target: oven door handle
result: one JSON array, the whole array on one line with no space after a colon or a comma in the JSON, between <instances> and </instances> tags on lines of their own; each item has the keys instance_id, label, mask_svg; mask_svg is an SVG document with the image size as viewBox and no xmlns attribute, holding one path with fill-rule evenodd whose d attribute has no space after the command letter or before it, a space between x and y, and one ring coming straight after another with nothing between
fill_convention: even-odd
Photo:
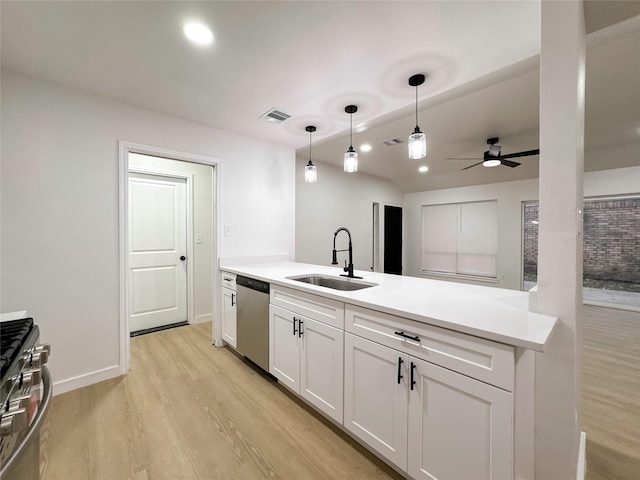
<instances>
[{"instance_id":1,"label":"oven door handle","mask_svg":"<svg viewBox=\"0 0 640 480\"><path fill-rule=\"evenodd\" d=\"M9 478L4 475L10 472L13 466L20 458L24 451L32 441L39 441L39 433L49 408L52 395L52 377L47 367L43 364L41 367L43 387L43 397L40 403L36 417L28 429L27 433L20 443L3 466L0 472L0 478Z\"/></svg>"}]
</instances>

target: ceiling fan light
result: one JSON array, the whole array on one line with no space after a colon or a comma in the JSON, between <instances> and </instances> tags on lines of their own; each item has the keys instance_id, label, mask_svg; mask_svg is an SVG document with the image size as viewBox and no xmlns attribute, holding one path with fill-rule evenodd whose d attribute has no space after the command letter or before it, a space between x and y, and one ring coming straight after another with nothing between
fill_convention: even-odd
<instances>
[{"instance_id":1,"label":"ceiling fan light","mask_svg":"<svg viewBox=\"0 0 640 480\"><path fill-rule=\"evenodd\" d=\"M491 159L489 160L484 160L482 164L485 167L492 167L499 166L501 163L502 162L498 159Z\"/></svg>"},{"instance_id":2,"label":"ceiling fan light","mask_svg":"<svg viewBox=\"0 0 640 480\"><path fill-rule=\"evenodd\" d=\"M351 145L348 150L344 156L344 171L348 173L353 173L358 171L358 153L354 151L353 147Z\"/></svg>"},{"instance_id":3,"label":"ceiling fan light","mask_svg":"<svg viewBox=\"0 0 640 480\"><path fill-rule=\"evenodd\" d=\"M317 182L317 171L316 167L312 162L310 159L308 163L305 167L305 173L304 178L306 183L313 183Z\"/></svg>"},{"instance_id":4,"label":"ceiling fan light","mask_svg":"<svg viewBox=\"0 0 640 480\"><path fill-rule=\"evenodd\" d=\"M408 139L408 155L410 159L420 159L426 157L426 138L425 134L420 131L417 126L415 131L411 134Z\"/></svg>"}]
</instances>

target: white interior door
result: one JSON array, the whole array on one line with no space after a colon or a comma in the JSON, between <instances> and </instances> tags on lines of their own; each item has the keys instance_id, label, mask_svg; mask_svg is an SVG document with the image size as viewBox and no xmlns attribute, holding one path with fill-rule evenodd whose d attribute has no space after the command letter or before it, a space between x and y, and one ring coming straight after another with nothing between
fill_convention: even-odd
<instances>
[{"instance_id":1,"label":"white interior door","mask_svg":"<svg viewBox=\"0 0 640 480\"><path fill-rule=\"evenodd\" d=\"M131 173L129 177L129 228L128 233L130 332L181 322L187 320L187 271L186 250L187 242L186 179Z\"/></svg>"}]
</instances>

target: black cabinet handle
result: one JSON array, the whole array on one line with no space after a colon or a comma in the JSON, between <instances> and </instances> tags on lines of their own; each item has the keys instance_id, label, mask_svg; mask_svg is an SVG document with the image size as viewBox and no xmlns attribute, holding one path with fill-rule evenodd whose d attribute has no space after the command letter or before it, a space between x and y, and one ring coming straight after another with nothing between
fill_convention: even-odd
<instances>
[{"instance_id":1,"label":"black cabinet handle","mask_svg":"<svg viewBox=\"0 0 640 480\"><path fill-rule=\"evenodd\" d=\"M403 376L401 372L402 363L403 363L402 357L399 357L398 360L397 382L399 385L401 382L401 378L402 380Z\"/></svg>"},{"instance_id":2,"label":"black cabinet handle","mask_svg":"<svg viewBox=\"0 0 640 480\"><path fill-rule=\"evenodd\" d=\"M301 337L304 332L303 331L302 327L304 322L300 319L298 319L298 337Z\"/></svg>"},{"instance_id":3,"label":"black cabinet handle","mask_svg":"<svg viewBox=\"0 0 640 480\"><path fill-rule=\"evenodd\" d=\"M186 260L186 256L182 255L181 257L180 255L180 260L183 261L185 261Z\"/></svg>"},{"instance_id":4,"label":"black cabinet handle","mask_svg":"<svg viewBox=\"0 0 640 480\"><path fill-rule=\"evenodd\" d=\"M415 379L414 378L414 371L416 366L412 361L411 363L411 373L410 378L411 390L414 390L414 386L416 383Z\"/></svg>"},{"instance_id":5,"label":"black cabinet handle","mask_svg":"<svg viewBox=\"0 0 640 480\"><path fill-rule=\"evenodd\" d=\"M399 331L401 332L396 331L395 334L402 337L418 342L420 342L420 337L416 335L417 336L412 336L404 333L404 331Z\"/></svg>"},{"instance_id":6,"label":"black cabinet handle","mask_svg":"<svg viewBox=\"0 0 640 480\"><path fill-rule=\"evenodd\" d=\"M231 298L231 306L234 306L235 304L235 295L236 294L232 293Z\"/></svg>"},{"instance_id":7,"label":"black cabinet handle","mask_svg":"<svg viewBox=\"0 0 640 480\"><path fill-rule=\"evenodd\" d=\"M294 315L293 320L293 335L295 336L297 332L296 326L296 322L298 321L296 317Z\"/></svg>"}]
</instances>

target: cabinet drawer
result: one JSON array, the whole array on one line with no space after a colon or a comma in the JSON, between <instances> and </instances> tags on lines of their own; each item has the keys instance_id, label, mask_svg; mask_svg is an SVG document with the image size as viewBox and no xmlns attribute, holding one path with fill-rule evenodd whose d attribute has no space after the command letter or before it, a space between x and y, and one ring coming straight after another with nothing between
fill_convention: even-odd
<instances>
[{"instance_id":1,"label":"cabinet drawer","mask_svg":"<svg viewBox=\"0 0 640 480\"><path fill-rule=\"evenodd\" d=\"M225 287L230 289L234 291L236 291L236 274L227 272L225 271L221 271L221 279L222 287Z\"/></svg>"},{"instance_id":2,"label":"cabinet drawer","mask_svg":"<svg viewBox=\"0 0 640 480\"><path fill-rule=\"evenodd\" d=\"M332 326L340 329L344 329L344 303L334 300L298 291L284 287L276 286L272 286L270 293L270 303Z\"/></svg>"},{"instance_id":3,"label":"cabinet drawer","mask_svg":"<svg viewBox=\"0 0 640 480\"><path fill-rule=\"evenodd\" d=\"M407 319L351 305L345 305L345 330L354 334L391 347L424 360L444 367L509 391L513 391L514 381L514 347L471 336Z\"/></svg>"}]
</instances>

